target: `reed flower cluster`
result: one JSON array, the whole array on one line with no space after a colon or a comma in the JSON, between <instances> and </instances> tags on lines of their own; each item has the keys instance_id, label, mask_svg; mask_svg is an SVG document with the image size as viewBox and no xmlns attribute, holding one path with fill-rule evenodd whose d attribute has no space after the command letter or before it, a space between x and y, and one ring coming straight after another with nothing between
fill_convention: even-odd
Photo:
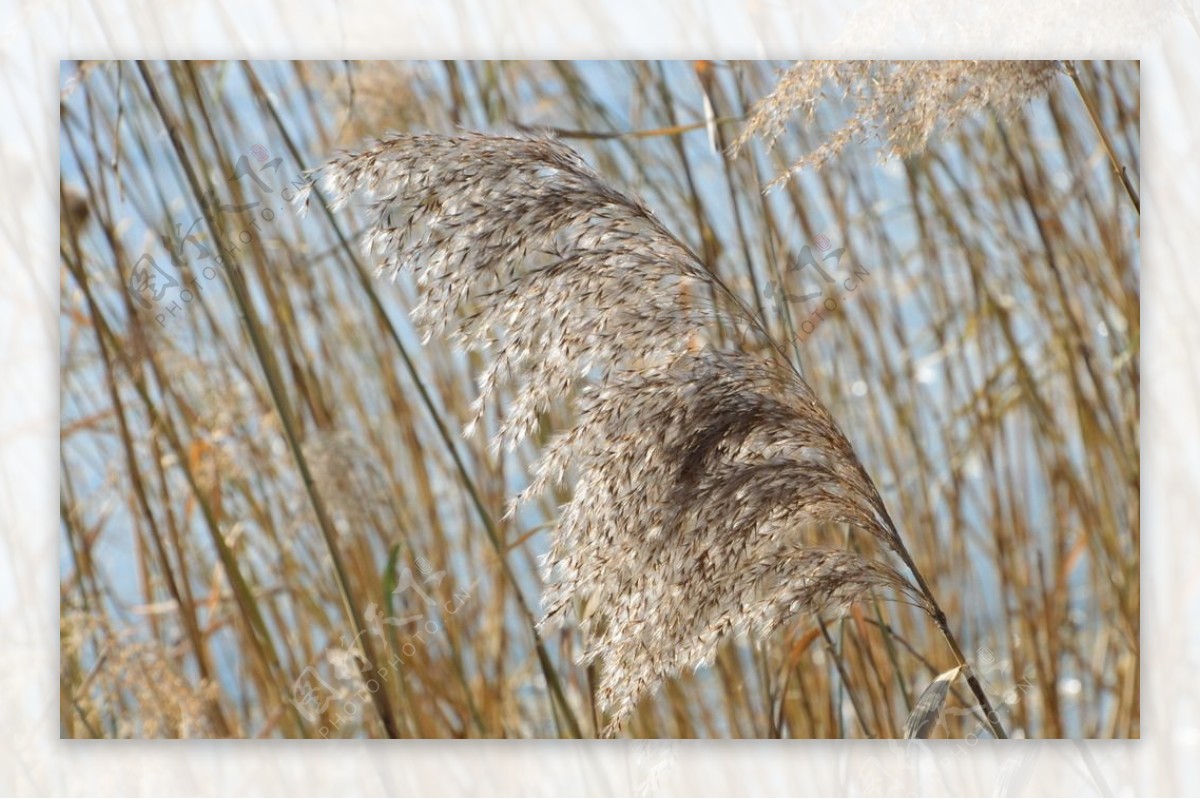
<instances>
[{"instance_id":1,"label":"reed flower cluster","mask_svg":"<svg viewBox=\"0 0 1200 799\"><path fill-rule=\"evenodd\" d=\"M737 152L757 135L770 147L797 113L812 121L815 110L828 91L840 92L852 110L845 122L814 149L800 157L779 180L805 168L818 169L853 143L877 140L883 145L882 157L906 157L923 151L935 132L947 133L961 122L989 106L1002 116L1014 114L1029 100L1044 93L1061 67L1057 61L800 61L785 72L771 92L757 104L732 148Z\"/></svg>"},{"instance_id":2,"label":"reed flower cluster","mask_svg":"<svg viewBox=\"0 0 1200 799\"><path fill-rule=\"evenodd\" d=\"M580 610L585 662L601 663L600 702L614 733L642 697L671 675L708 662L725 636L742 632L764 635L788 619L842 607L879 587L930 611L926 595L891 565L813 538L809 531L823 523L849 523L908 560L876 489L840 428L795 368L775 348L719 346L709 332L713 323L745 331L747 341L765 335L749 312L643 202L611 187L570 149L554 139L466 135L395 135L334 159L314 175L334 207L365 196L372 225L362 248L384 273L411 272L423 298L413 315L426 337L448 332L462 347L489 351L472 429L504 388L513 392L492 445L512 447L530 434L559 398L573 398L573 423L544 450L533 483L509 507L557 486L572 488L544 562L543 632Z\"/></svg>"}]
</instances>

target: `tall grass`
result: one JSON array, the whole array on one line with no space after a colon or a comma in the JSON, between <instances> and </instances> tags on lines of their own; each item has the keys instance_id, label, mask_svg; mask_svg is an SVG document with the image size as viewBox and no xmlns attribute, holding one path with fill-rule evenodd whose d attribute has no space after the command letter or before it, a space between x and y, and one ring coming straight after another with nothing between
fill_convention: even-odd
<instances>
[{"instance_id":1,"label":"tall grass","mask_svg":"<svg viewBox=\"0 0 1200 799\"><path fill-rule=\"evenodd\" d=\"M409 318L420 297L411 278L375 282L358 246L366 219L356 208L297 221L285 207L306 168L387 129L421 131L554 129L610 185L639 196L708 273L756 318L840 424L1010 732L1028 737L1138 735L1138 217L1129 192L1139 172L1137 64L1080 62L1013 114L974 110L909 157L878 165L870 144L856 144L763 195L762 188L843 128L854 109L832 97L817 104L811 121L787 126L769 151L750 138L736 158L725 151L756 102L775 87L778 65L737 63L173 64L64 64L62 278L62 732L64 736L596 736L604 727L606 664L580 661L587 644L573 620L552 631L535 627L543 584L538 568L572 481L504 516L507 498L529 486L551 433L575 423L569 392L543 396L524 419L529 436L506 452L485 445L522 401L518 387L498 380L492 404L475 405L485 361L436 335L423 345ZM898 736L922 688L955 663L926 614L867 598L843 616L788 615L770 635L720 641L709 668L678 674L631 705L622 733L637 736ZM956 737L985 729L969 690L955 688L934 734ZM886 550L833 521L820 534L857 558L886 559ZM745 330L707 322L694 331L715 347L742 347ZM712 299L706 282L687 289L685 308L704 309ZM476 416L482 437L458 434Z\"/></svg>"}]
</instances>

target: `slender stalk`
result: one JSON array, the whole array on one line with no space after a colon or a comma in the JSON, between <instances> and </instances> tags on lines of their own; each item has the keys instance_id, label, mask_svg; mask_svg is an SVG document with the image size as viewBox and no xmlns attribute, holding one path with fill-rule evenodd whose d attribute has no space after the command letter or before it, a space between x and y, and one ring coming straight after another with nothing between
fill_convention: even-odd
<instances>
[{"instance_id":1,"label":"slender stalk","mask_svg":"<svg viewBox=\"0 0 1200 799\"><path fill-rule=\"evenodd\" d=\"M506 578L512 587L521 613L532 633L539 664L553 698L573 737L582 738L583 734L575 713L568 703L559 678L536 627L536 619L530 606L521 591L505 553L505 548L494 520L486 508L479 490L460 454L454 440L413 360L372 285L367 269L352 247L318 188L314 186L313 191L320 200L319 205L327 217L340 244L355 266L355 272L377 315L385 326L434 424L440 438L445 445L463 485L497 555ZM302 163L300 152L252 67L247 63L243 63L244 72L256 95L263 104L296 162Z\"/></svg>"},{"instance_id":2,"label":"slender stalk","mask_svg":"<svg viewBox=\"0 0 1200 799\"><path fill-rule=\"evenodd\" d=\"M337 534L302 450L297 426L277 367L268 347L261 323L249 297L240 268L230 253L227 268L236 303L241 313L255 353L263 369L273 401L279 414L288 447L295 461L331 558L334 572L347 616L351 623L355 641L363 647L363 658L358 664L366 686L375 685L369 692L388 737L400 738L400 731L380 674L375 664L376 656L370 637L366 635L367 625L350 591L346 568L337 541ZM220 229L213 216L211 204L204 199L210 195L205 192L179 135L178 125L166 108L158 89L144 61L138 61L138 67L152 102L165 127L194 195L200 203L201 211L213 235L217 237Z\"/></svg>"},{"instance_id":3,"label":"slender stalk","mask_svg":"<svg viewBox=\"0 0 1200 799\"><path fill-rule=\"evenodd\" d=\"M952 652L983 712L994 735L1000 739L1007 739L1008 736L998 716L951 629L946 616L924 576L915 563L885 511L884 516L885 521L894 534L897 547L897 553L911 572L921 592L930 605L929 612Z\"/></svg>"},{"instance_id":4,"label":"slender stalk","mask_svg":"<svg viewBox=\"0 0 1200 799\"><path fill-rule=\"evenodd\" d=\"M133 379L133 385L149 417L151 429L162 432L182 466L182 471L196 501L236 601L246 616L254 651L258 654L269 675L283 674L283 669L274 641L258 607L252 591L235 559L233 551L221 533L216 515L187 463L184 446L176 430L157 409L142 380ZM83 265L63 253L63 260L75 278L92 312L98 346L105 351L120 354L115 335L105 320L93 295ZM302 719L295 707L290 706L299 727L303 726ZM125 363L126 370L132 375L135 371L132 365Z\"/></svg>"},{"instance_id":5,"label":"slender stalk","mask_svg":"<svg viewBox=\"0 0 1200 799\"><path fill-rule=\"evenodd\" d=\"M818 616L817 620L819 629L830 657L833 662L841 683L844 688L862 728L868 738L874 738L878 737L868 724L863 709L860 705L858 695L850 689L848 676L843 661L843 655L838 652L834 641L823 619ZM842 716L839 712L839 721Z\"/></svg>"},{"instance_id":6,"label":"slender stalk","mask_svg":"<svg viewBox=\"0 0 1200 799\"><path fill-rule=\"evenodd\" d=\"M1063 66L1066 73L1071 79L1086 109L1093 127L1098 135L1113 168L1120 179L1125 190L1139 215L1140 215L1140 197L1137 191L1133 186L1126 168L1118 158L1113 145L1102 124L1095 106L1091 98L1083 86L1075 65L1070 61L1064 61Z\"/></svg>"}]
</instances>

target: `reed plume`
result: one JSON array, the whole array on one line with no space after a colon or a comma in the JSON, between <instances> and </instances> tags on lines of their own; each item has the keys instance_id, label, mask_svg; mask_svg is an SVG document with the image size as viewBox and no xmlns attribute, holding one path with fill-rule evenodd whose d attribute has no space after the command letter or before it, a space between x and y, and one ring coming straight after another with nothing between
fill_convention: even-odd
<instances>
[{"instance_id":1,"label":"reed plume","mask_svg":"<svg viewBox=\"0 0 1200 799\"><path fill-rule=\"evenodd\" d=\"M775 183L804 168L818 168L839 155L850 143L876 139L883 143L882 157L915 155L925 149L931 136L938 132L945 134L969 116L989 106L1002 116L1012 115L1032 98L1045 92L1054 76L1062 70L1058 61L819 61L799 61L782 75L772 92L757 104L731 149L736 153L755 135L771 147L795 113L803 114L811 123L816 107L830 88L849 98L852 111L847 121L814 149L798 158Z\"/></svg>"},{"instance_id":2,"label":"reed plume","mask_svg":"<svg viewBox=\"0 0 1200 799\"><path fill-rule=\"evenodd\" d=\"M489 350L470 434L486 408L497 407L503 420L492 445L512 447L535 430L548 411L565 399L573 408L573 423L550 443L539 461L536 479L508 508L555 486L572 487L545 559L542 631L559 624L576 608L586 645L582 660L601 664L599 703L614 734L644 696L671 675L711 660L719 643L733 633L765 634L789 618L835 610L880 587L930 613L963 664L963 658L925 582L912 562L869 476L831 415L742 302L639 200L613 189L572 150L555 139L471 135L394 135L337 157L310 175L335 208L360 195L372 222L362 248L384 273L410 272L423 298L412 314L426 337L448 333L463 347ZM811 531L826 523L845 523L872 537L911 569L916 584L887 563L817 539ZM977 683L971 685L993 722L995 716ZM500 408L501 386L514 393ZM307 190L296 199L303 209L310 200Z\"/></svg>"}]
</instances>

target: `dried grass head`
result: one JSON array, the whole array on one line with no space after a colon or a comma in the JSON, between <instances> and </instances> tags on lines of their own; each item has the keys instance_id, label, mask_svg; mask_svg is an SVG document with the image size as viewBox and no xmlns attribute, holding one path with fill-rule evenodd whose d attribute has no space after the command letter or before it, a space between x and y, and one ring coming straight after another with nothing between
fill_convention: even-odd
<instances>
[{"instance_id":1,"label":"dried grass head","mask_svg":"<svg viewBox=\"0 0 1200 799\"><path fill-rule=\"evenodd\" d=\"M708 333L714 321L759 335L762 327L683 243L665 228L642 201L616 191L559 140L472 135L395 135L334 159L314 175L336 207L360 193L374 222L363 249L386 272L410 271L423 297L413 316L426 336L450 332L463 347L486 347L493 358L480 380L479 414L505 384L515 391L494 444L514 444L530 433L552 404L574 396L574 423L550 444L523 499L555 486L573 487L545 559L544 628L562 622L573 607L583 607L584 660L602 664L600 699L614 733L644 695L670 675L706 662L731 632L765 633L797 615L841 607L875 588L887 588L925 608L920 592L891 566L832 545L808 543L802 532L821 523L849 523L898 553L901 546L876 490L833 418L785 358L717 345Z\"/></svg>"},{"instance_id":2,"label":"dried grass head","mask_svg":"<svg viewBox=\"0 0 1200 799\"><path fill-rule=\"evenodd\" d=\"M883 144L883 157L905 157L922 152L935 132L948 132L970 116L989 106L1003 117L1015 113L1032 98L1045 92L1062 65L1056 61L800 61L784 73L772 92L755 106L748 122L731 147L736 153L756 135L771 147L793 117L802 113L810 122L827 89L840 93L850 101L851 113L847 121L810 152L797 159L774 184L805 168L817 169L840 154L850 143L877 139Z\"/></svg>"}]
</instances>

